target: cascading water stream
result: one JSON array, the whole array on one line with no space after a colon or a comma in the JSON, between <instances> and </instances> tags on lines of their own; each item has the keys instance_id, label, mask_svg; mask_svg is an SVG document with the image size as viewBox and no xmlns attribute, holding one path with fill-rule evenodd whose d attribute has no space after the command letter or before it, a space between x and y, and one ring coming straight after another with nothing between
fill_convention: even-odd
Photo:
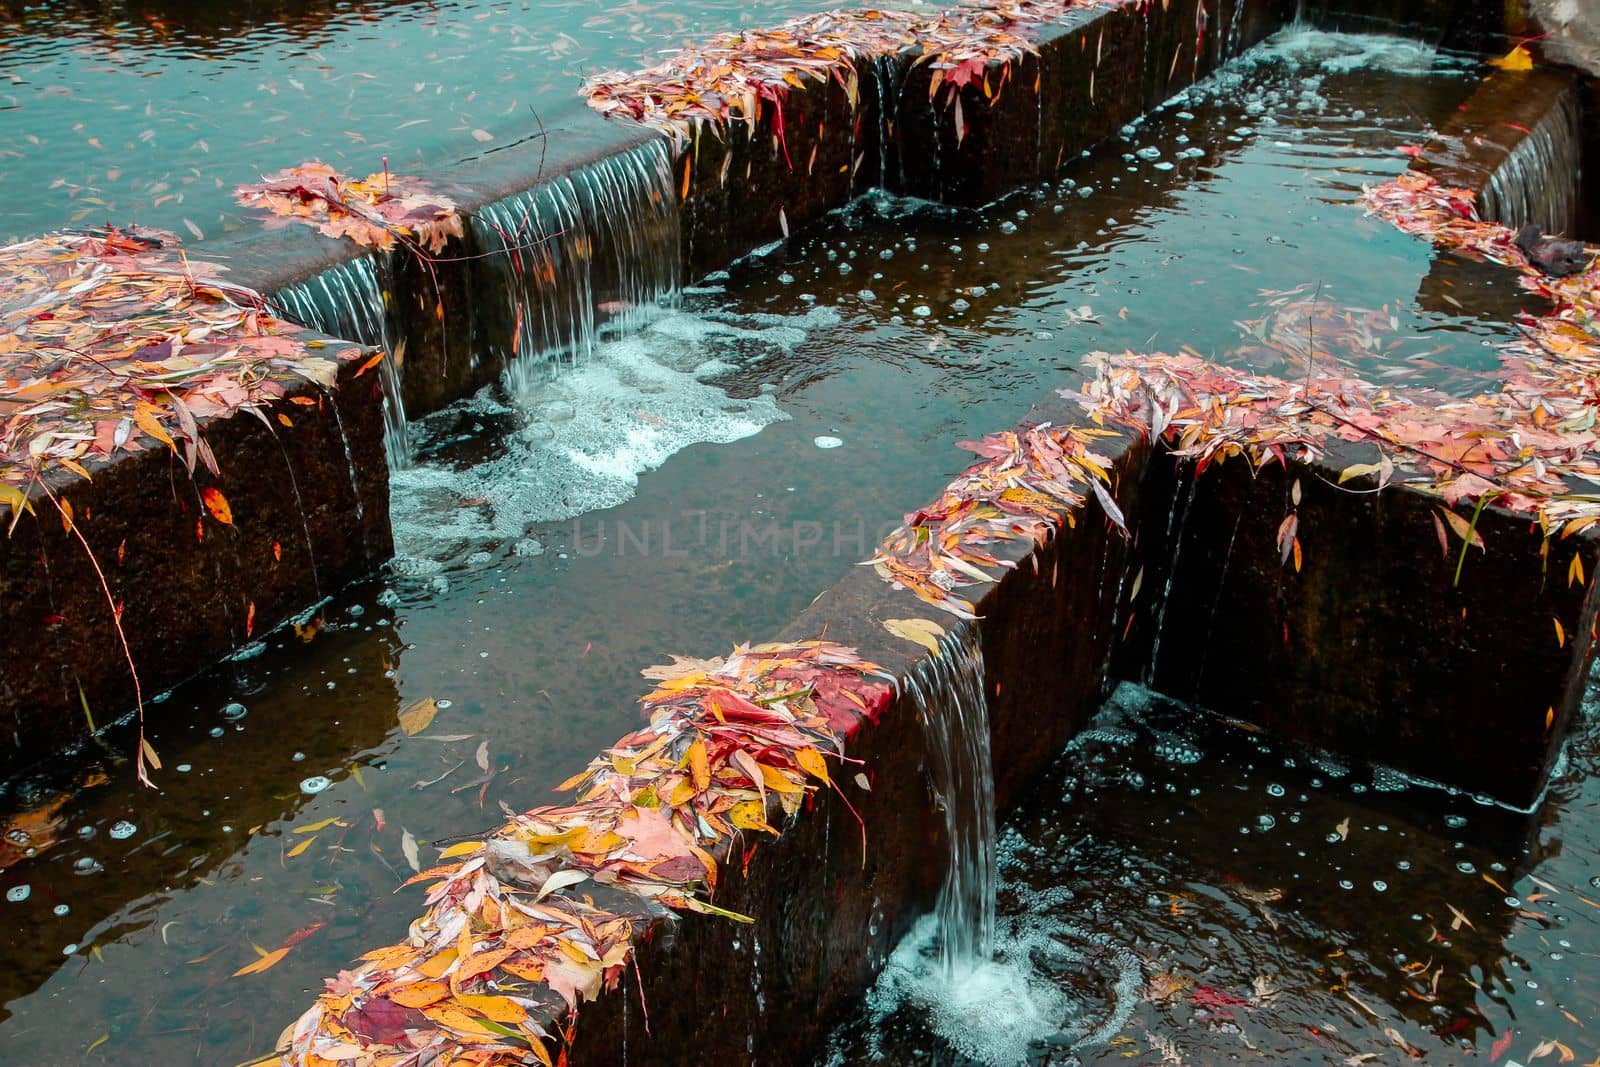
<instances>
[{"instance_id":1,"label":"cascading water stream","mask_svg":"<svg viewBox=\"0 0 1600 1067\"><path fill-rule=\"evenodd\" d=\"M1545 114L1529 135L1520 140L1493 173L1479 197L1480 216L1516 228L1532 221L1547 233L1571 234L1577 220L1581 150L1581 113L1575 92L1563 93L1558 104Z\"/></svg>"},{"instance_id":2,"label":"cascading water stream","mask_svg":"<svg viewBox=\"0 0 1600 1067\"><path fill-rule=\"evenodd\" d=\"M972 627L965 626L940 638L940 654L922 661L906 682L923 724L933 786L943 813L950 854L936 909L940 957L946 980L954 980L993 958L996 890L996 845L994 784L982 654Z\"/></svg>"},{"instance_id":3,"label":"cascading water stream","mask_svg":"<svg viewBox=\"0 0 1600 1067\"><path fill-rule=\"evenodd\" d=\"M275 311L284 318L330 336L380 349L389 354L379 364L384 395L385 447L390 470L403 469L412 461L408 424L403 404L399 366L395 362L396 344L389 328L384 293L376 257L365 256L331 268L302 282L278 291L271 300Z\"/></svg>"},{"instance_id":4,"label":"cascading water stream","mask_svg":"<svg viewBox=\"0 0 1600 1067\"><path fill-rule=\"evenodd\" d=\"M625 333L635 331L653 309L676 304L681 286L678 211L668 145L652 141L482 209L471 222L480 246L496 250L485 263L498 276L513 328L500 354L505 363L505 385L509 393L520 396L562 362L579 363L592 355L601 332L609 328Z\"/></svg>"},{"instance_id":5,"label":"cascading water stream","mask_svg":"<svg viewBox=\"0 0 1600 1067\"><path fill-rule=\"evenodd\" d=\"M1022 906L997 921L999 855L991 747L983 656L974 627L964 626L940 639L938 654L921 662L905 683L922 722L933 789L944 819L951 853L934 914L924 916L894 950L867 1002L873 1020L865 1039L870 1051L900 1013L909 1009L946 1042L968 1059L997 1067L1025 1062L1040 1046L1076 1050L1106 1043L1123 1029L1137 1000L1143 979L1138 958L1103 935L1062 920L1057 913L1064 902L1056 894L1008 885L1007 894ZM1109 1005L1100 1007L1080 1002L1061 987L1053 972L1063 966L1086 972L1109 971Z\"/></svg>"}]
</instances>

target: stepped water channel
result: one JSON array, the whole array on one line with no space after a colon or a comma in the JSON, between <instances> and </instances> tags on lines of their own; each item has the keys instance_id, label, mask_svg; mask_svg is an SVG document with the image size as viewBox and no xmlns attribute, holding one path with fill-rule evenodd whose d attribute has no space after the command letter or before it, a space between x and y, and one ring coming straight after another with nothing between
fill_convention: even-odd
<instances>
[{"instance_id":1,"label":"stepped water channel","mask_svg":"<svg viewBox=\"0 0 1600 1067\"><path fill-rule=\"evenodd\" d=\"M775 632L968 462L950 443L1013 424L1032 397L1073 380L1091 349L1189 349L1278 371L1293 365L1286 304L1357 308L1375 339L1327 353L1394 379L1477 393L1526 297L1508 273L1433 256L1428 246L1360 215L1359 188L1403 171L1407 155L1470 96L1482 69L1412 41L1288 31L1064 169L1060 179L975 211L869 196L787 243L706 279L677 279L649 268L673 220L612 211L608 191L652 179L645 160L610 184L573 184L476 221L514 245L529 226L563 234L538 248L567 258L582 210L635 248L613 268L637 294L596 309L573 272L547 287L526 260L501 264L573 325L519 343L508 384L411 424L393 483L398 558L389 571L348 589L154 704L149 729L167 764L158 794L133 786L128 732L111 729L88 752L5 784L11 964L0 979L0 1042L9 1063L236 1063L269 1052L292 1007L360 952L402 934L414 901L393 895L414 844L499 823L501 803L526 808L635 723L640 669L673 653L702 657ZM839 1062L1016 1062L1016 1056L1114 1062L1145 1036L1245 1056L1268 1035L1284 1060L1396 1050L1384 1027L1450 1061L1515 1025L1587 1050L1586 954L1600 954L1600 916L1573 895L1596 851L1589 778L1563 776L1539 821L1364 771L1341 773L1223 724L1148 709L1125 694L996 836L982 834L980 808L949 809L998 855L999 890L951 893L995 912L992 954L982 949L988 920L919 928L887 973L914 974L937 943L953 950L928 978L948 988L959 958L993 983L958 987L1033 1014L980 1044L955 1035L910 979L845 1022L830 1054ZM364 267L294 299L380 338ZM928 712L956 708L939 694L980 691L977 659L950 640L944 677L919 680ZM1408 995L1412 962L1479 982L1429 1003ZM1172 993L1127 1014L1157 974L1218 992L1201 1002ZM1450 910L1494 892L1502 921L1452 931ZM981 699L945 728L951 752L978 741ZM396 727L397 708L434 698L439 714L414 737ZM284 961L257 976L232 973L299 932ZM952 871L976 874L986 865L971 852Z\"/></svg>"}]
</instances>

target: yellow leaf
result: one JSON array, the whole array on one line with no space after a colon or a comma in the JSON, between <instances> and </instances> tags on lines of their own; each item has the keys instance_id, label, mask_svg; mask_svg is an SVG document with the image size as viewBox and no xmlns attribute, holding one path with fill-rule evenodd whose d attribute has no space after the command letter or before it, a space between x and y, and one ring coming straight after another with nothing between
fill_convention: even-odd
<instances>
[{"instance_id":1,"label":"yellow leaf","mask_svg":"<svg viewBox=\"0 0 1600 1067\"><path fill-rule=\"evenodd\" d=\"M1558 647L1564 648L1565 640L1565 633L1564 628L1559 619L1552 619L1553 624L1558 642Z\"/></svg>"},{"instance_id":2,"label":"yellow leaf","mask_svg":"<svg viewBox=\"0 0 1600 1067\"><path fill-rule=\"evenodd\" d=\"M175 450L175 442L161 424L156 415L156 407L147 403L141 403L136 405L133 417L136 424L148 435Z\"/></svg>"},{"instance_id":3,"label":"yellow leaf","mask_svg":"<svg viewBox=\"0 0 1600 1067\"><path fill-rule=\"evenodd\" d=\"M922 646L937 654L939 651L938 638L945 633L943 628L931 620L916 618L910 619L892 619L884 621L883 626L891 634Z\"/></svg>"},{"instance_id":4,"label":"yellow leaf","mask_svg":"<svg viewBox=\"0 0 1600 1067\"><path fill-rule=\"evenodd\" d=\"M519 1024L528 1017L526 1009L515 1001L503 996L480 994L459 994L454 999L455 1003L478 1013L494 1021L506 1024Z\"/></svg>"},{"instance_id":5,"label":"yellow leaf","mask_svg":"<svg viewBox=\"0 0 1600 1067\"><path fill-rule=\"evenodd\" d=\"M32 506L24 492L17 487L5 484L0 484L0 502L9 506L13 517L13 527L24 511L33 512Z\"/></svg>"},{"instance_id":6,"label":"yellow leaf","mask_svg":"<svg viewBox=\"0 0 1600 1067\"><path fill-rule=\"evenodd\" d=\"M805 787L801 784L793 781L787 776L775 768L757 763L766 787L776 792L786 794L796 794L805 792Z\"/></svg>"},{"instance_id":7,"label":"yellow leaf","mask_svg":"<svg viewBox=\"0 0 1600 1067\"><path fill-rule=\"evenodd\" d=\"M831 781L824 757L819 750L810 746L806 746L797 750L795 754L796 761L801 768L813 776L830 785Z\"/></svg>"},{"instance_id":8,"label":"yellow leaf","mask_svg":"<svg viewBox=\"0 0 1600 1067\"><path fill-rule=\"evenodd\" d=\"M1381 469L1379 464L1373 463L1357 463L1349 466L1342 470L1338 479L1338 484L1343 484L1353 478L1378 473Z\"/></svg>"},{"instance_id":9,"label":"yellow leaf","mask_svg":"<svg viewBox=\"0 0 1600 1067\"><path fill-rule=\"evenodd\" d=\"M424 697L409 703L398 712L398 720L405 734L409 736L419 733L430 725L437 713L438 707L436 700L431 697Z\"/></svg>"},{"instance_id":10,"label":"yellow leaf","mask_svg":"<svg viewBox=\"0 0 1600 1067\"><path fill-rule=\"evenodd\" d=\"M778 831L768 824L764 817L764 806L758 800L748 800L736 804L728 811L728 817L733 826L740 829L764 831L778 836Z\"/></svg>"},{"instance_id":11,"label":"yellow leaf","mask_svg":"<svg viewBox=\"0 0 1600 1067\"><path fill-rule=\"evenodd\" d=\"M423 981L414 983L406 987L389 993L387 998L403 1007L410 1008L422 1008L449 997L449 988L444 982L434 981Z\"/></svg>"},{"instance_id":12,"label":"yellow leaf","mask_svg":"<svg viewBox=\"0 0 1600 1067\"><path fill-rule=\"evenodd\" d=\"M292 832L298 834L315 833L337 823L341 827L345 825L336 817L330 817L314 823L293 828Z\"/></svg>"},{"instance_id":13,"label":"yellow leaf","mask_svg":"<svg viewBox=\"0 0 1600 1067\"><path fill-rule=\"evenodd\" d=\"M289 950L287 947L277 949L261 956L255 961L236 971L232 976L237 977L264 972L274 966L286 956Z\"/></svg>"},{"instance_id":14,"label":"yellow leaf","mask_svg":"<svg viewBox=\"0 0 1600 1067\"><path fill-rule=\"evenodd\" d=\"M698 739L691 744L688 750L688 764L693 780L695 792L703 792L710 786L710 771L707 751L703 740Z\"/></svg>"},{"instance_id":15,"label":"yellow leaf","mask_svg":"<svg viewBox=\"0 0 1600 1067\"><path fill-rule=\"evenodd\" d=\"M1580 554L1575 554L1569 566L1568 578L1569 582L1569 587L1574 584L1579 585L1584 583L1585 577Z\"/></svg>"},{"instance_id":16,"label":"yellow leaf","mask_svg":"<svg viewBox=\"0 0 1600 1067\"><path fill-rule=\"evenodd\" d=\"M440 860L449 859L475 852L482 847L482 843L477 841L464 841L448 847L440 852Z\"/></svg>"},{"instance_id":17,"label":"yellow leaf","mask_svg":"<svg viewBox=\"0 0 1600 1067\"><path fill-rule=\"evenodd\" d=\"M293 858L298 856L305 852L317 839L317 835L314 834L288 851L287 858Z\"/></svg>"},{"instance_id":18,"label":"yellow leaf","mask_svg":"<svg viewBox=\"0 0 1600 1067\"><path fill-rule=\"evenodd\" d=\"M1491 65L1506 71L1524 71L1531 70L1533 66L1533 58L1525 45L1518 45L1504 56L1486 61Z\"/></svg>"}]
</instances>

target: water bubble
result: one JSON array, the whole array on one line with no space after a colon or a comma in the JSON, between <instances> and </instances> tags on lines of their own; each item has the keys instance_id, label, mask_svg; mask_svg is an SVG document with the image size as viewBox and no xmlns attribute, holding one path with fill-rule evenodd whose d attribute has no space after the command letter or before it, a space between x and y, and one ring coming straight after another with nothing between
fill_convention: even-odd
<instances>
[{"instance_id":1,"label":"water bubble","mask_svg":"<svg viewBox=\"0 0 1600 1067\"><path fill-rule=\"evenodd\" d=\"M98 873L104 868L95 858L88 856L79 858L74 864L74 873L86 876Z\"/></svg>"},{"instance_id":2,"label":"water bubble","mask_svg":"<svg viewBox=\"0 0 1600 1067\"><path fill-rule=\"evenodd\" d=\"M436 707L440 710L447 710L453 706L453 701L447 698L441 698L436 701Z\"/></svg>"},{"instance_id":3,"label":"water bubble","mask_svg":"<svg viewBox=\"0 0 1600 1067\"><path fill-rule=\"evenodd\" d=\"M55 916L60 917L64 917L70 913L70 909L69 905L63 903L57 905L52 909ZM1552 954L1558 958L1560 954Z\"/></svg>"},{"instance_id":4,"label":"water bubble","mask_svg":"<svg viewBox=\"0 0 1600 1067\"><path fill-rule=\"evenodd\" d=\"M838 265L838 272L841 276L850 274L853 268L851 264L847 262L840 262Z\"/></svg>"},{"instance_id":5,"label":"water bubble","mask_svg":"<svg viewBox=\"0 0 1600 1067\"><path fill-rule=\"evenodd\" d=\"M1388 888L1387 883L1381 880L1373 880L1372 885L1373 889L1378 892L1385 892Z\"/></svg>"},{"instance_id":6,"label":"water bubble","mask_svg":"<svg viewBox=\"0 0 1600 1067\"><path fill-rule=\"evenodd\" d=\"M1445 817L1444 822L1447 827L1453 829L1459 829L1466 826L1468 820L1463 816L1453 814Z\"/></svg>"},{"instance_id":7,"label":"water bubble","mask_svg":"<svg viewBox=\"0 0 1600 1067\"><path fill-rule=\"evenodd\" d=\"M1092 186L1085 185L1079 187L1077 190L1077 194L1082 198L1087 198L1093 195L1095 190Z\"/></svg>"},{"instance_id":8,"label":"water bubble","mask_svg":"<svg viewBox=\"0 0 1600 1067\"><path fill-rule=\"evenodd\" d=\"M779 275L778 280L782 285L792 285L795 280L794 276L786 272Z\"/></svg>"},{"instance_id":9,"label":"water bubble","mask_svg":"<svg viewBox=\"0 0 1600 1067\"><path fill-rule=\"evenodd\" d=\"M64 956L70 956L74 954L78 951L78 945L74 943L64 947L62 951Z\"/></svg>"},{"instance_id":10,"label":"water bubble","mask_svg":"<svg viewBox=\"0 0 1600 1067\"><path fill-rule=\"evenodd\" d=\"M1341 889L1352 890L1353 888L1353 882L1347 879L1343 879L1338 883Z\"/></svg>"},{"instance_id":11,"label":"water bubble","mask_svg":"<svg viewBox=\"0 0 1600 1067\"><path fill-rule=\"evenodd\" d=\"M834 436L824 435L815 436L813 442L818 449L835 449L841 447L843 443L842 439Z\"/></svg>"},{"instance_id":12,"label":"water bubble","mask_svg":"<svg viewBox=\"0 0 1600 1067\"><path fill-rule=\"evenodd\" d=\"M929 305L924 304L915 306L912 310L913 314L919 317L927 317L932 314L932 310Z\"/></svg>"},{"instance_id":13,"label":"water bubble","mask_svg":"<svg viewBox=\"0 0 1600 1067\"><path fill-rule=\"evenodd\" d=\"M1412 865L1410 861L1406 860L1399 860L1396 865L1398 870L1410 870Z\"/></svg>"},{"instance_id":14,"label":"water bubble","mask_svg":"<svg viewBox=\"0 0 1600 1067\"><path fill-rule=\"evenodd\" d=\"M6 892L6 900L13 903L19 903L27 900L31 893L31 886L27 884L21 884L10 887Z\"/></svg>"},{"instance_id":15,"label":"water bubble","mask_svg":"<svg viewBox=\"0 0 1600 1067\"><path fill-rule=\"evenodd\" d=\"M1456 866L1459 872L1465 874L1471 874L1476 872L1475 865L1468 861L1463 860L1458 862Z\"/></svg>"},{"instance_id":16,"label":"water bubble","mask_svg":"<svg viewBox=\"0 0 1600 1067\"><path fill-rule=\"evenodd\" d=\"M951 310L958 313L963 312L969 309L971 305L966 299L958 298L951 302Z\"/></svg>"},{"instance_id":17,"label":"water bubble","mask_svg":"<svg viewBox=\"0 0 1600 1067\"><path fill-rule=\"evenodd\" d=\"M209 731L209 735L213 738L220 738L225 735L223 728L219 726L220 727L214 727Z\"/></svg>"},{"instance_id":18,"label":"water bubble","mask_svg":"<svg viewBox=\"0 0 1600 1067\"><path fill-rule=\"evenodd\" d=\"M1275 827L1275 821L1274 817L1268 814L1261 814L1256 820L1258 829L1263 832L1271 830Z\"/></svg>"},{"instance_id":19,"label":"water bubble","mask_svg":"<svg viewBox=\"0 0 1600 1067\"><path fill-rule=\"evenodd\" d=\"M96 828L90 825L85 825L79 829L78 836L82 839L87 839L91 838L96 834Z\"/></svg>"},{"instance_id":20,"label":"water bubble","mask_svg":"<svg viewBox=\"0 0 1600 1067\"><path fill-rule=\"evenodd\" d=\"M1270 796L1277 797L1284 797L1286 789L1281 785L1275 783L1268 786L1266 791Z\"/></svg>"},{"instance_id":21,"label":"water bubble","mask_svg":"<svg viewBox=\"0 0 1600 1067\"><path fill-rule=\"evenodd\" d=\"M1325 837L1326 843L1333 844L1337 844L1342 840L1337 832L1329 832Z\"/></svg>"},{"instance_id":22,"label":"water bubble","mask_svg":"<svg viewBox=\"0 0 1600 1067\"><path fill-rule=\"evenodd\" d=\"M1504 902L1508 907L1515 908L1520 908L1522 905L1522 901L1518 898L1514 896L1507 896L1504 898Z\"/></svg>"},{"instance_id":23,"label":"water bubble","mask_svg":"<svg viewBox=\"0 0 1600 1067\"><path fill-rule=\"evenodd\" d=\"M1148 162L1161 158L1161 148L1153 146L1147 146L1137 150L1135 154L1139 159Z\"/></svg>"},{"instance_id":24,"label":"water bubble","mask_svg":"<svg viewBox=\"0 0 1600 1067\"><path fill-rule=\"evenodd\" d=\"M296 751L291 758L293 762L301 762L306 758L304 752Z\"/></svg>"},{"instance_id":25,"label":"water bubble","mask_svg":"<svg viewBox=\"0 0 1600 1067\"><path fill-rule=\"evenodd\" d=\"M220 714L226 721L235 722L243 718L248 714L248 710L243 704L236 702L231 702L224 705L220 710Z\"/></svg>"},{"instance_id":26,"label":"water bubble","mask_svg":"<svg viewBox=\"0 0 1600 1067\"><path fill-rule=\"evenodd\" d=\"M309 795L315 795L325 790L331 786L331 780L325 776L317 775L306 778L299 783L299 788L302 793Z\"/></svg>"},{"instance_id":27,"label":"water bubble","mask_svg":"<svg viewBox=\"0 0 1600 1067\"><path fill-rule=\"evenodd\" d=\"M1174 170L1176 165L1171 162L1162 160L1153 164L1153 169L1164 172Z\"/></svg>"},{"instance_id":28,"label":"water bubble","mask_svg":"<svg viewBox=\"0 0 1600 1067\"><path fill-rule=\"evenodd\" d=\"M110 837L115 840L124 840L133 836L138 831L134 824L126 820L120 820L111 827L109 831Z\"/></svg>"},{"instance_id":29,"label":"water bubble","mask_svg":"<svg viewBox=\"0 0 1600 1067\"><path fill-rule=\"evenodd\" d=\"M178 773L189 773L192 769L192 765L186 763L175 766Z\"/></svg>"},{"instance_id":30,"label":"water bubble","mask_svg":"<svg viewBox=\"0 0 1600 1067\"><path fill-rule=\"evenodd\" d=\"M1018 228L1014 222L1007 220L1001 223L1000 228L1001 232L1008 234L1014 234Z\"/></svg>"}]
</instances>

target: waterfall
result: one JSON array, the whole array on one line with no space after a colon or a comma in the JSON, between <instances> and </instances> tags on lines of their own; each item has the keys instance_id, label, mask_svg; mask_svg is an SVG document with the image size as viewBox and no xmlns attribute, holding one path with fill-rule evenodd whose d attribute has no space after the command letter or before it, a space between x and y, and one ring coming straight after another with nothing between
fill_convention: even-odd
<instances>
[{"instance_id":1,"label":"waterfall","mask_svg":"<svg viewBox=\"0 0 1600 1067\"><path fill-rule=\"evenodd\" d=\"M1479 196L1478 206L1481 217L1516 229L1529 221L1538 224L1545 233L1571 234L1576 226L1580 176L1581 136L1581 113L1575 92L1564 92L1558 102L1500 163Z\"/></svg>"},{"instance_id":2,"label":"waterfall","mask_svg":"<svg viewBox=\"0 0 1600 1067\"><path fill-rule=\"evenodd\" d=\"M510 332L499 353L506 366L505 386L513 395L521 394L559 362L578 362L590 356L603 329L631 331L655 308L676 302L681 285L679 211L667 143L654 140L481 209L472 220L476 243L492 251L485 268L498 278L497 290L505 294Z\"/></svg>"},{"instance_id":3,"label":"waterfall","mask_svg":"<svg viewBox=\"0 0 1600 1067\"><path fill-rule=\"evenodd\" d=\"M933 787L943 812L950 854L936 910L940 958L946 980L970 973L994 957L996 885L996 820L991 745L982 653L974 627L965 625L941 638L939 655L921 661L906 682L923 724Z\"/></svg>"},{"instance_id":4,"label":"waterfall","mask_svg":"<svg viewBox=\"0 0 1600 1067\"><path fill-rule=\"evenodd\" d=\"M395 362L384 294L376 258L365 256L322 272L302 282L278 291L271 300L272 310L281 317L335 338L383 349L389 355L379 363L384 396L385 448L391 470L408 467L411 455L408 426L403 404L399 368Z\"/></svg>"}]
</instances>

